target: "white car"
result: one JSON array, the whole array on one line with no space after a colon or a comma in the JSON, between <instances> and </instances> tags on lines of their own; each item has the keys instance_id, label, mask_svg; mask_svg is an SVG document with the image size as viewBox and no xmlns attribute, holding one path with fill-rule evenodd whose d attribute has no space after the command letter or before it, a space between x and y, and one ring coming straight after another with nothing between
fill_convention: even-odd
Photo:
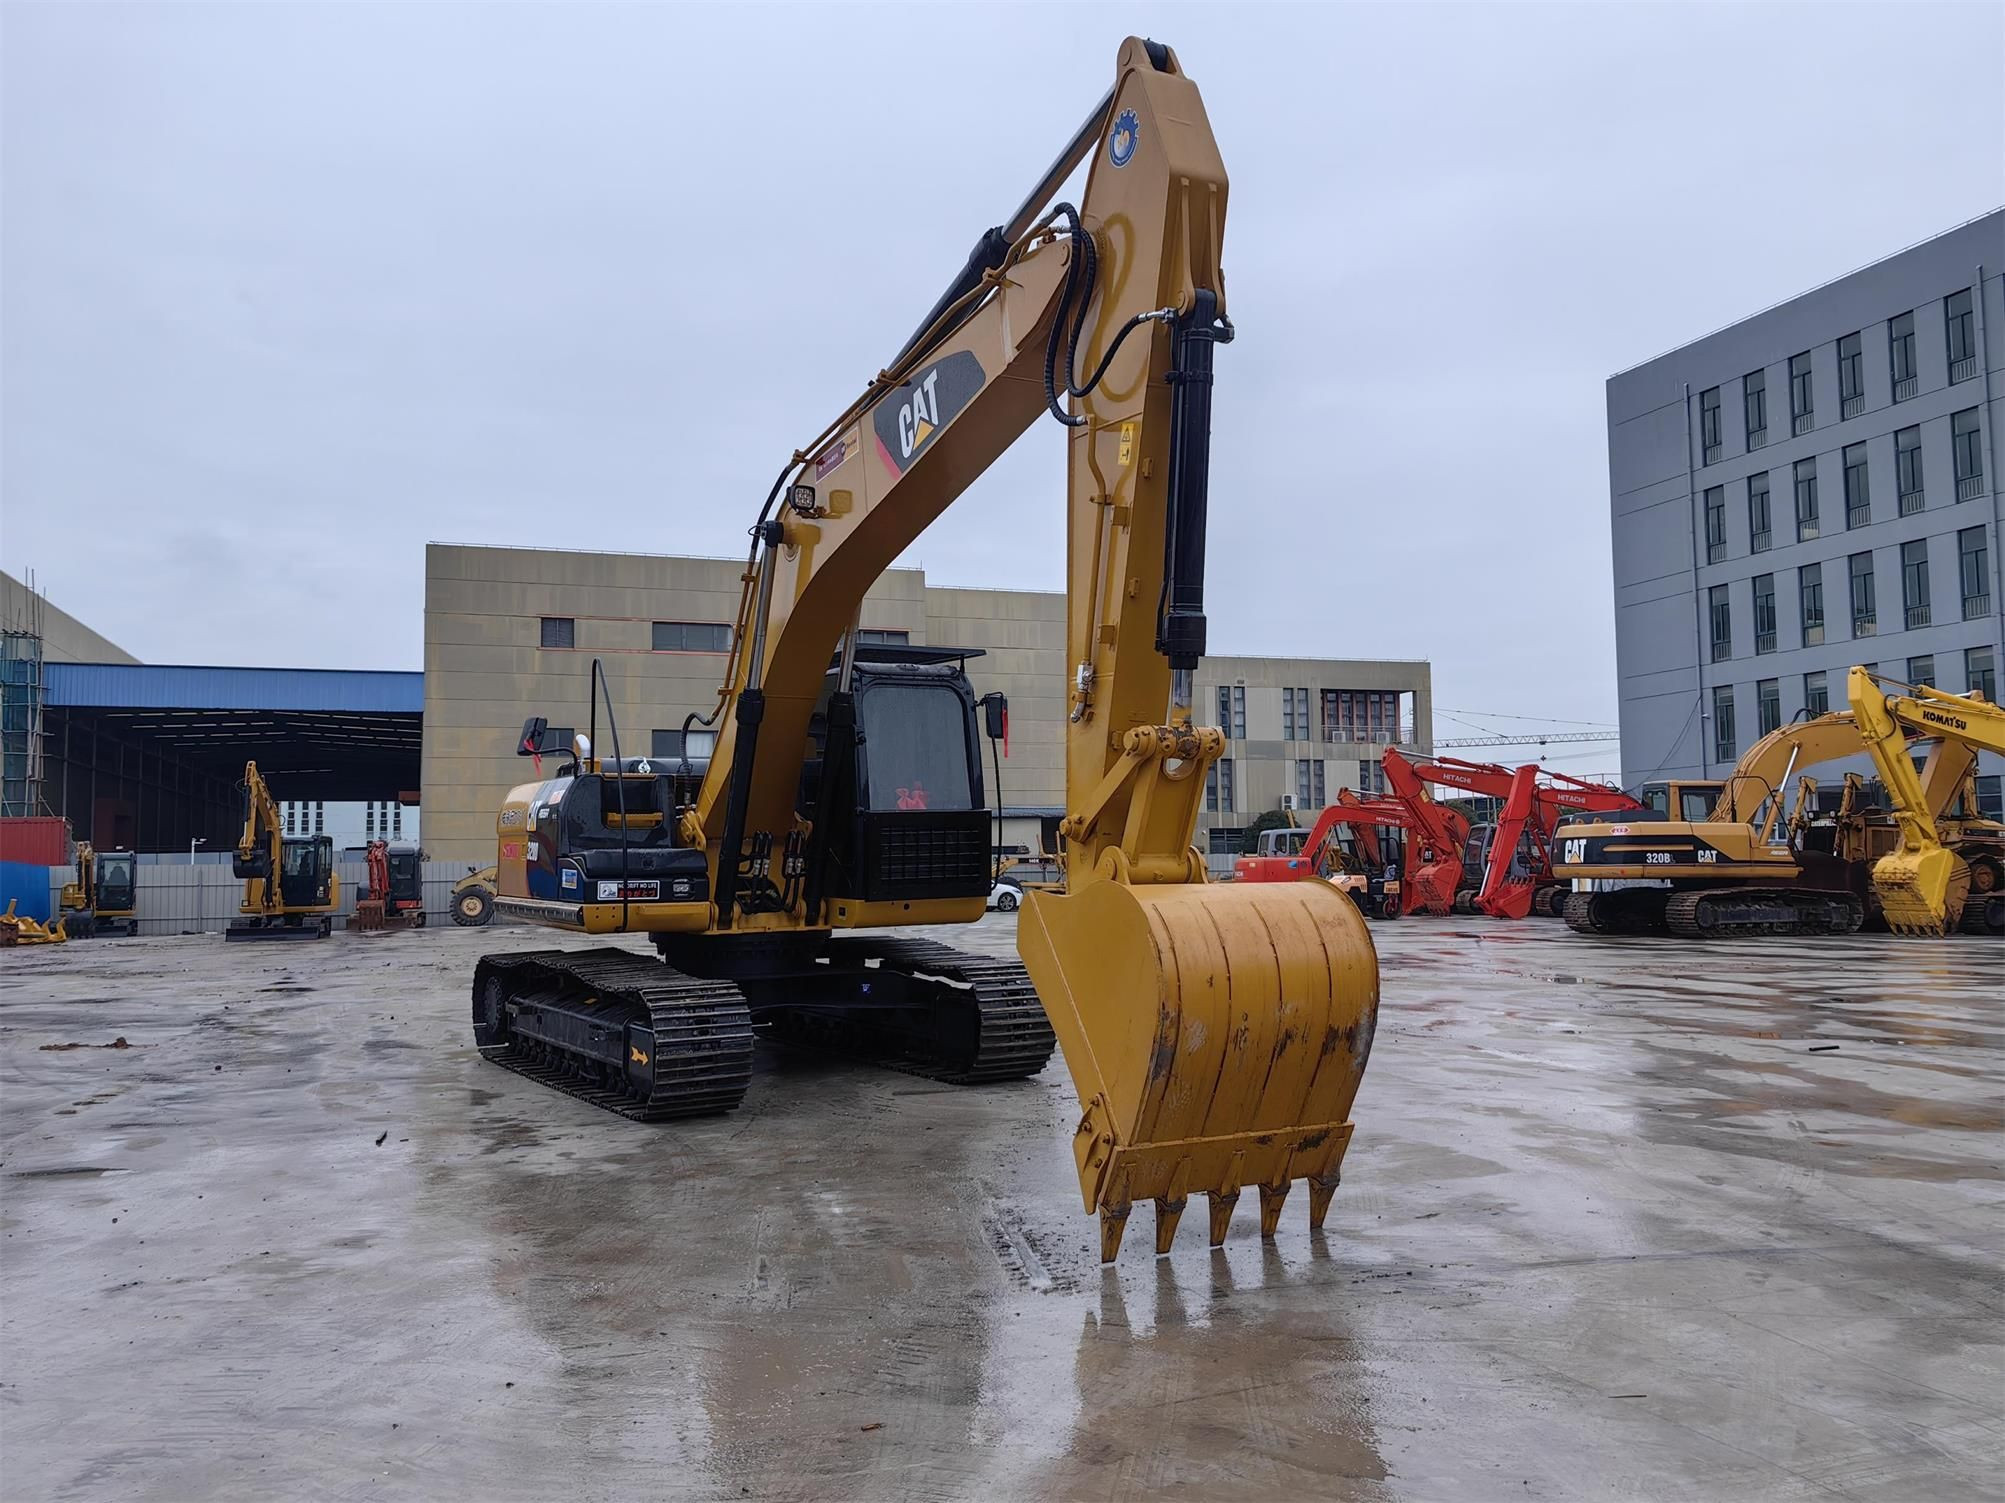
<instances>
[{"instance_id":1,"label":"white car","mask_svg":"<svg viewBox=\"0 0 2005 1503\"><path fill-rule=\"evenodd\" d=\"M999 881L993 883L987 902L988 908L1004 912L1012 912L1018 909L1022 899L1021 889L1013 883Z\"/></svg>"}]
</instances>

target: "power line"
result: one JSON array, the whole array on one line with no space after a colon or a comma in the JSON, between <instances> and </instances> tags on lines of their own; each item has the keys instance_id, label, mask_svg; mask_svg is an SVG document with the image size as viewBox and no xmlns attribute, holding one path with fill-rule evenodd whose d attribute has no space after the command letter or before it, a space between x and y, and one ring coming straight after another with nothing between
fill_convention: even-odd
<instances>
[{"instance_id":1,"label":"power line","mask_svg":"<svg viewBox=\"0 0 2005 1503\"><path fill-rule=\"evenodd\" d=\"M1497 719L1535 721L1551 724L1569 725L1600 728L1606 728L1610 723L1600 721L1572 720L1556 717L1492 712L1436 706L1436 713L1453 716L1474 716L1489 720Z\"/></svg>"},{"instance_id":2,"label":"power line","mask_svg":"<svg viewBox=\"0 0 2005 1503\"><path fill-rule=\"evenodd\" d=\"M1614 731L1582 731L1580 732L1534 733L1519 736L1503 735L1436 740L1432 743L1435 749L1544 745L1570 743L1618 743L1621 735Z\"/></svg>"}]
</instances>

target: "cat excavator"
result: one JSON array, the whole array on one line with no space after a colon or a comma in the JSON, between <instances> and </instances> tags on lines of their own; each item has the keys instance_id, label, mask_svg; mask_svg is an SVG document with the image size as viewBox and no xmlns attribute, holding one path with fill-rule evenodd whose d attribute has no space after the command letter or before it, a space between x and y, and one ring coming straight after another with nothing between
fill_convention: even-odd
<instances>
[{"instance_id":1,"label":"cat excavator","mask_svg":"<svg viewBox=\"0 0 2005 1503\"><path fill-rule=\"evenodd\" d=\"M1214 884L1192 842L1207 775L1225 739L1193 718L1195 672L1205 649L1204 569L1214 352L1233 337L1220 262L1229 184L1198 90L1169 47L1132 37L1120 46L1114 84L1011 218L986 232L916 331L844 412L790 457L756 515L721 696L708 716L717 749L706 761L624 757L611 696L604 699L609 758L596 743L603 674L593 670L590 728L559 777L514 788L497 816L497 911L584 935L649 934L660 959L617 948L495 953L476 966L472 1000L475 1043L493 1061L632 1117L652 1120L731 1110L747 1089L755 1031L793 1048L837 1050L961 1084L1024 1078L1061 1048L1082 1106L1072 1144L1085 1211L1099 1214L1102 1260L1116 1257L1132 1206L1154 1203L1156 1252L1167 1253L1190 1194L1208 1195L1211 1244L1223 1242L1243 1186L1259 1191L1261 1236L1273 1237L1292 1184L1307 1181L1310 1227L1321 1227L1337 1185L1378 1008L1377 957L1356 906L1328 883ZM881 930L976 921L986 908L993 842L983 801L976 702L958 665L860 643L858 613L870 584L1024 431L1048 415L1068 437L1064 888L1026 893L1018 924L1019 964ZM1057 194L1089 162L1078 205Z\"/></svg>"},{"instance_id":2,"label":"cat excavator","mask_svg":"<svg viewBox=\"0 0 2005 1503\"><path fill-rule=\"evenodd\" d=\"M1883 678L1861 665L1849 670L1847 689L1851 712L1888 794L1901 839L1897 848L1872 864L1871 878L1889 927L1899 934L1942 935L1962 927L1972 933L2005 933L2005 826L1965 815L1947 831L1907 751L1908 737L1933 738L1974 755L1978 750L2005 754L2005 711L1975 693L1963 696Z\"/></svg>"},{"instance_id":3,"label":"cat excavator","mask_svg":"<svg viewBox=\"0 0 2005 1503\"><path fill-rule=\"evenodd\" d=\"M1723 783L1671 785L1671 814L1612 815L1560 825L1554 875L1564 880L1617 881L1636 885L1568 893L1562 915L1573 930L1594 934L1668 934L1683 938L1850 934L1880 910L1869 872L1873 862L1891 852L1898 838L1893 819L1850 798L1836 815L1816 816L1801 793L1794 817L1785 805L1803 770L1866 750L1852 712L1844 710L1786 724L1755 742ZM1952 743L1936 742L1918 778L1920 804L1930 820L1942 818L1968 778L1972 753ZM1711 803L1709 814L1695 819L1696 808Z\"/></svg>"},{"instance_id":4,"label":"cat excavator","mask_svg":"<svg viewBox=\"0 0 2005 1503\"><path fill-rule=\"evenodd\" d=\"M281 810L254 760L247 763L242 786L245 810L243 831L233 856L233 874L245 883L239 919L226 929L225 941L284 941L326 938L341 904L331 836L288 836L283 833Z\"/></svg>"}]
</instances>

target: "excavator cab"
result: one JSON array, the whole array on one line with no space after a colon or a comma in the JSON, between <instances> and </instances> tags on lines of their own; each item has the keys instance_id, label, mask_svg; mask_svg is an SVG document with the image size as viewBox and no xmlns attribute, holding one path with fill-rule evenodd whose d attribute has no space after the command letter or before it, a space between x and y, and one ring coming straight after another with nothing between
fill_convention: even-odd
<instances>
[{"instance_id":1,"label":"excavator cab","mask_svg":"<svg viewBox=\"0 0 2005 1503\"><path fill-rule=\"evenodd\" d=\"M309 908L323 906L329 902L330 882L334 868L332 837L323 835L318 837L292 838L283 840L280 896L286 908Z\"/></svg>"},{"instance_id":2,"label":"excavator cab","mask_svg":"<svg viewBox=\"0 0 2005 1503\"><path fill-rule=\"evenodd\" d=\"M803 770L799 813L811 822L825 806L829 810L828 915L838 928L865 921L863 905L925 899L988 899L992 830L980 760L981 718L971 685L959 661L935 661L924 649L861 648L851 674L854 711L853 752L829 756L832 705L841 673L833 668L810 726L811 752Z\"/></svg>"}]
</instances>

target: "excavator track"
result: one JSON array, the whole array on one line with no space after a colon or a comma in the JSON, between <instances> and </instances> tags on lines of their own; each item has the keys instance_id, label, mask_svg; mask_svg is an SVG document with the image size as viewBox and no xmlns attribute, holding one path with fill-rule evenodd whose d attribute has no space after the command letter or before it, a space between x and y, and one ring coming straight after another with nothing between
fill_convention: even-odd
<instances>
[{"instance_id":1,"label":"excavator track","mask_svg":"<svg viewBox=\"0 0 2005 1503\"><path fill-rule=\"evenodd\" d=\"M829 963L838 973L885 972L941 983L927 1002L904 1008L781 1008L773 1014L774 1040L790 1048L828 1051L948 1083L973 1085L1026 1078L1045 1067L1057 1043L1028 974L1016 960L976 955L922 939L871 938L838 940L829 946Z\"/></svg>"},{"instance_id":2,"label":"excavator track","mask_svg":"<svg viewBox=\"0 0 2005 1503\"><path fill-rule=\"evenodd\" d=\"M1568 926L1576 932L1594 935L1660 935L1665 932L1665 906L1670 894L1664 888L1630 888L1604 892L1579 892L1563 894L1557 910Z\"/></svg>"},{"instance_id":3,"label":"excavator track","mask_svg":"<svg viewBox=\"0 0 2005 1503\"><path fill-rule=\"evenodd\" d=\"M751 1080L754 1035L748 1003L735 982L694 979L630 951L609 948L584 951L549 950L484 956L476 969L472 1001L475 1041L484 1059L579 1099L642 1123L724 1113L737 1108Z\"/></svg>"},{"instance_id":4,"label":"excavator track","mask_svg":"<svg viewBox=\"0 0 2005 1503\"><path fill-rule=\"evenodd\" d=\"M1865 904L1850 894L1809 889L1766 889L1712 888L1675 892L1663 912L1666 927L1672 935L1683 938L1704 939L1792 935L1839 935L1857 932L1865 919Z\"/></svg>"}]
</instances>

